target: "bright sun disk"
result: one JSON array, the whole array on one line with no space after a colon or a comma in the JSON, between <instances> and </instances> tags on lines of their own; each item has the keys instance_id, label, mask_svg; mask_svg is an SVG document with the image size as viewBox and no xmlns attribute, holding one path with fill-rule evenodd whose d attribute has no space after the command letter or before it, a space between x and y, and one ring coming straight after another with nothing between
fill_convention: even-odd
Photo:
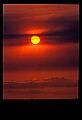
<instances>
[{"instance_id":1,"label":"bright sun disk","mask_svg":"<svg viewBox=\"0 0 82 120\"><path fill-rule=\"evenodd\" d=\"M37 36L35 35L31 37L31 40L32 44L38 44L40 42L40 38Z\"/></svg>"}]
</instances>

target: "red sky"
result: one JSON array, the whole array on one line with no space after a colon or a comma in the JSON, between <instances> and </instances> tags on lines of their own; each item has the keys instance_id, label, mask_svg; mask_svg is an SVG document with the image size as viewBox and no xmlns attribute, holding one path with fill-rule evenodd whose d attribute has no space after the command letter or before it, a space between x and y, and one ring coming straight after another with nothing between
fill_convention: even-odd
<instances>
[{"instance_id":1,"label":"red sky","mask_svg":"<svg viewBox=\"0 0 82 120\"><path fill-rule=\"evenodd\" d=\"M53 76L54 80L57 76L59 78L59 88L54 88L52 86L48 86L42 91L42 88L31 88L31 89L27 87L27 95L26 92L22 93L23 90L24 92L24 88L19 87L13 88L12 92L8 92L10 91L12 87L5 87L4 90L4 98L22 99L25 98L27 99L33 97L35 99L38 93L38 96L37 98L44 98L46 91L48 91L49 95L47 96L46 94L46 98L78 98L78 94L77 91L78 86L70 86L72 85L71 81L75 83L72 84L75 84L76 80L78 83L78 78L79 70L78 72L79 56L79 5L77 4L34 4L20 5L4 4L3 7L3 29L4 27L3 34L3 68L4 66L3 75L4 79L3 81L5 85L7 81L7 86L13 86L14 82L18 82L20 87L20 81L21 82L25 82L27 85L29 80L30 80L36 84L35 80L39 80L40 85L44 85L44 82L40 83L46 78L47 79L53 80L51 79ZM32 45L31 40L31 36L34 36L32 35L37 35L39 36L41 41L40 44L36 45ZM70 83L69 88L65 85L68 83L64 83L68 78ZM20 90L22 91L20 93L16 91L16 89ZM71 95L70 93L71 89L73 89L73 93ZM58 92L58 89L61 91L65 91L63 92ZM62 82L60 85L60 78ZM53 83L56 84L55 87L58 83ZM40 95L40 90L42 93ZM63 84L64 88L62 85Z\"/></svg>"}]
</instances>

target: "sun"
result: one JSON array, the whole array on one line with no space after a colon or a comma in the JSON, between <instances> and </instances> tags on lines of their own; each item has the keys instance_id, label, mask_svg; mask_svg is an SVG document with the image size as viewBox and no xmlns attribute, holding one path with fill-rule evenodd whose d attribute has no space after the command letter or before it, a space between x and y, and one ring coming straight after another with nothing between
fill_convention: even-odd
<instances>
[{"instance_id":1,"label":"sun","mask_svg":"<svg viewBox=\"0 0 82 120\"><path fill-rule=\"evenodd\" d=\"M40 40L39 36L35 35L31 37L31 40L32 44L37 44L41 41Z\"/></svg>"}]
</instances>

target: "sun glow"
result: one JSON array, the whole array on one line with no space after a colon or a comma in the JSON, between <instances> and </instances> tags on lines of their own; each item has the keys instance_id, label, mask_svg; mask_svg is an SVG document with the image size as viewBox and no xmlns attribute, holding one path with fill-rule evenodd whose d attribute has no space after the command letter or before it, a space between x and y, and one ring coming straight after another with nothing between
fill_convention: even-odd
<instances>
[{"instance_id":1,"label":"sun glow","mask_svg":"<svg viewBox=\"0 0 82 120\"><path fill-rule=\"evenodd\" d=\"M31 39L32 44L38 44L40 42L40 38L37 36L32 36Z\"/></svg>"}]
</instances>

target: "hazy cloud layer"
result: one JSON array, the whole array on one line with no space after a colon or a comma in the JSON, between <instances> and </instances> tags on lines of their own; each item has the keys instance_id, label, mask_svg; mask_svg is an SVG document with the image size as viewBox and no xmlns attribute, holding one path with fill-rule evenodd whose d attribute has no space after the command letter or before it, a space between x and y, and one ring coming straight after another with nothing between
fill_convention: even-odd
<instances>
[{"instance_id":1,"label":"hazy cloud layer","mask_svg":"<svg viewBox=\"0 0 82 120\"><path fill-rule=\"evenodd\" d=\"M70 79L67 79L63 77L61 78L56 77L54 78L43 79L43 81L42 82L38 80L34 81L35 80L31 80L29 81L24 83L10 82L5 82L3 86L3 90L4 88L3 92L4 98L9 99L13 98L14 99L30 99L43 98L47 99L48 97L48 99L53 98L60 98L58 99L67 98L78 98L78 83L74 82Z\"/></svg>"},{"instance_id":2,"label":"hazy cloud layer","mask_svg":"<svg viewBox=\"0 0 82 120\"><path fill-rule=\"evenodd\" d=\"M45 37L44 42L44 43L48 44L49 43L55 44L54 43L74 42L78 42L79 36L79 5L41 5L29 5L20 7L19 5L17 6L9 5L11 6L5 5L4 7L3 22L4 22L3 26L3 30L4 38L7 38L7 44L4 45L20 45L21 45L21 42L23 46L25 43L24 44L23 40L19 40L19 42L15 42L12 44L13 43L9 41L8 40L8 39L12 39L12 41L15 39L12 38L19 38L23 37L23 38L25 37L20 34L27 34L27 40L29 35L34 35L31 33L33 31L37 31L33 33L35 34L39 34L41 36ZM38 31L41 31L42 29L42 32L38 33ZM48 38L50 35L50 39ZM28 31L32 31L30 32Z\"/></svg>"},{"instance_id":3,"label":"hazy cloud layer","mask_svg":"<svg viewBox=\"0 0 82 120\"><path fill-rule=\"evenodd\" d=\"M38 24L37 20L36 23L40 28L40 25L44 27L44 32L40 34L39 35L39 36L43 36L44 42L44 43L48 44L49 43L55 44L53 43L57 44L55 43L63 43L74 42L78 42L79 40L79 22L78 17L74 17L74 18L70 16L65 16L67 17L50 18L47 20L43 20L45 21L40 23L40 20ZM8 18L11 18L11 16L7 18L4 18L4 34L7 34L8 31L15 31L13 34L15 35L11 35L8 33L10 35L4 35L4 39L5 38L7 39L7 44L5 45L16 45L20 45L21 42L23 46L25 44L23 40L21 38L25 39L26 36L25 35L21 35L19 31L19 35L16 31L22 29L24 29L19 27L22 27L22 24L21 26L22 23L18 24L17 21L14 21L15 22L17 23L13 23L13 19L12 20ZM32 36L32 34L27 34L27 40L27 42L29 37L28 36ZM14 39L17 39L18 38L20 39L18 43L17 43ZM27 26L31 25L27 22L26 25L24 22L25 26L27 25ZM8 39L13 39L12 40L12 41L8 41ZM14 40L14 42L14 44L12 44L12 42ZM55 29L60 28L57 30ZM24 26L23 24L23 28ZM22 34L24 34L23 32ZM8 19L10 20L7 20ZM28 25L27 24L28 23Z\"/></svg>"},{"instance_id":4,"label":"hazy cloud layer","mask_svg":"<svg viewBox=\"0 0 82 120\"><path fill-rule=\"evenodd\" d=\"M35 88L39 88L52 87L77 87L77 83L72 81L73 80L67 79L63 78L65 77L59 78L58 77L54 78L44 79L43 82L41 82L38 80L37 79L38 82L31 80L28 82L24 83L10 82L5 82L4 85L4 89L21 89L30 88L28 89Z\"/></svg>"},{"instance_id":5,"label":"hazy cloud layer","mask_svg":"<svg viewBox=\"0 0 82 120\"><path fill-rule=\"evenodd\" d=\"M76 89L76 87L73 87L72 91L70 88L69 90L63 90L60 87L57 87L55 91L55 87L53 91L49 91L49 90L39 90L39 88L31 90L30 88L29 90L12 89L10 90L10 89L4 89L4 94L27 94L28 95L28 94L34 94L34 95L41 94L45 95L45 94L54 94L55 95L56 94L56 95L62 95L63 96L64 94L73 95L73 94L78 94L78 89ZM74 88L75 88L75 89Z\"/></svg>"}]
</instances>

